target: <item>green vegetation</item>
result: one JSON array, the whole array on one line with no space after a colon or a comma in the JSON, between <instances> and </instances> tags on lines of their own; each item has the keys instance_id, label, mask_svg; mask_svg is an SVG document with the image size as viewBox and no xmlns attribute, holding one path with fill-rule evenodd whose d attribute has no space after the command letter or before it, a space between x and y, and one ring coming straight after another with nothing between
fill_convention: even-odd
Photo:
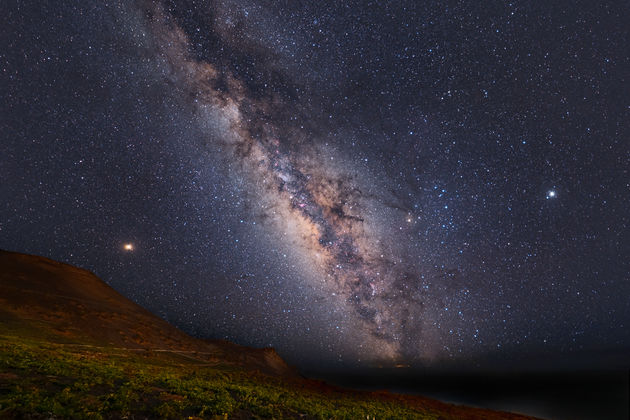
<instances>
[{"instance_id":1,"label":"green vegetation","mask_svg":"<svg viewBox=\"0 0 630 420\"><path fill-rule=\"evenodd\" d=\"M124 418L229 418L384 419L416 418L425 419L450 418L441 413L408 405L394 399L376 398L373 393L342 392L333 388L317 387L315 382L282 379L245 371L233 366L222 364L212 364L176 353L127 350L123 349L54 344L15 337L0 337L0 417L46 417L81 419Z\"/></svg>"}]
</instances>

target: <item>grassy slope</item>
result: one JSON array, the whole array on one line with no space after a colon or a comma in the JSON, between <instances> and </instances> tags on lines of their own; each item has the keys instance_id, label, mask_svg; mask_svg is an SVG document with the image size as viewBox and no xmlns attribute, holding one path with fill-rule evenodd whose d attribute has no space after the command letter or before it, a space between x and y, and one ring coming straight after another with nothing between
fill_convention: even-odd
<instances>
[{"instance_id":1,"label":"grassy slope","mask_svg":"<svg viewBox=\"0 0 630 420\"><path fill-rule=\"evenodd\" d=\"M0 344L2 368L0 404L4 415L35 413L70 418L160 417L206 417L319 418L366 418L366 415L406 417L437 418L431 415L381 402L350 398L342 394L324 398L314 390L301 389L277 379L219 365L209 366L173 353L120 350L108 348L86 348L21 341L4 337Z\"/></svg>"}]
</instances>

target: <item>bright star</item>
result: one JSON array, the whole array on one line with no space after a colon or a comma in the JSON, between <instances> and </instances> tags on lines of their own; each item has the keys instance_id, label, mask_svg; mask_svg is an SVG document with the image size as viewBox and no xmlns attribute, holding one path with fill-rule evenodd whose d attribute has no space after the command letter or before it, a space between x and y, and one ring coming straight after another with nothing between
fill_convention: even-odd
<instances>
[{"instance_id":1,"label":"bright star","mask_svg":"<svg viewBox=\"0 0 630 420\"><path fill-rule=\"evenodd\" d=\"M123 245L123 249L126 251L133 251L134 249L134 247L132 243L126 243Z\"/></svg>"},{"instance_id":2,"label":"bright star","mask_svg":"<svg viewBox=\"0 0 630 420\"><path fill-rule=\"evenodd\" d=\"M547 192L547 197L546 197L547 199L554 198L555 198L557 194L555 190L551 190Z\"/></svg>"}]
</instances>

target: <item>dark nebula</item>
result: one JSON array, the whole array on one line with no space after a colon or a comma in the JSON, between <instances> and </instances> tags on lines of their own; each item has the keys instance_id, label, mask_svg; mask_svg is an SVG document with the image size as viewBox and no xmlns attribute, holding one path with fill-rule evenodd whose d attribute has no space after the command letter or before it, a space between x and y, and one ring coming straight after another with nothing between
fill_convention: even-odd
<instances>
[{"instance_id":1,"label":"dark nebula","mask_svg":"<svg viewBox=\"0 0 630 420\"><path fill-rule=\"evenodd\" d=\"M128 297L196 336L229 339L245 345L274 346L285 359L300 366L389 367L597 368L627 366L630 341L630 108L629 7L620 3L574 4L542 1L483 4L455 2L278 2L212 1L148 1L35 3L9 2L3 15L0 126L4 135L0 166L0 248L48 256L90 269Z\"/></svg>"}]
</instances>

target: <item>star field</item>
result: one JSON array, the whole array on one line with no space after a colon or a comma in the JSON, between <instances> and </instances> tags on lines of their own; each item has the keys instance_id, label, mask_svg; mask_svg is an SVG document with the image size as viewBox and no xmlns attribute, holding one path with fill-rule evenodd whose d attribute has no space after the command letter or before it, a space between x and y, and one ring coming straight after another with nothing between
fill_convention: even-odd
<instances>
[{"instance_id":1,"label":"star field","mask_svg":"<svg viewBox=\"0 0 630 420\"><path fill-rule=\"evenodd\" d=\"M602 365L602 354L621 354L630 347L630 115L628 6L615 3L575 4L535 1L480 5L462 2L292 2L285 4L238 0L200 1L145 1L37 3L10 2L2 18L0 65L2 152L0 156L0 248L42 255L90 269L123 294L193 335L273 348L296 365L364 366L406 364L415 366L535 364L540 357L586 367Z\"/></svg>"}]
</instances>

